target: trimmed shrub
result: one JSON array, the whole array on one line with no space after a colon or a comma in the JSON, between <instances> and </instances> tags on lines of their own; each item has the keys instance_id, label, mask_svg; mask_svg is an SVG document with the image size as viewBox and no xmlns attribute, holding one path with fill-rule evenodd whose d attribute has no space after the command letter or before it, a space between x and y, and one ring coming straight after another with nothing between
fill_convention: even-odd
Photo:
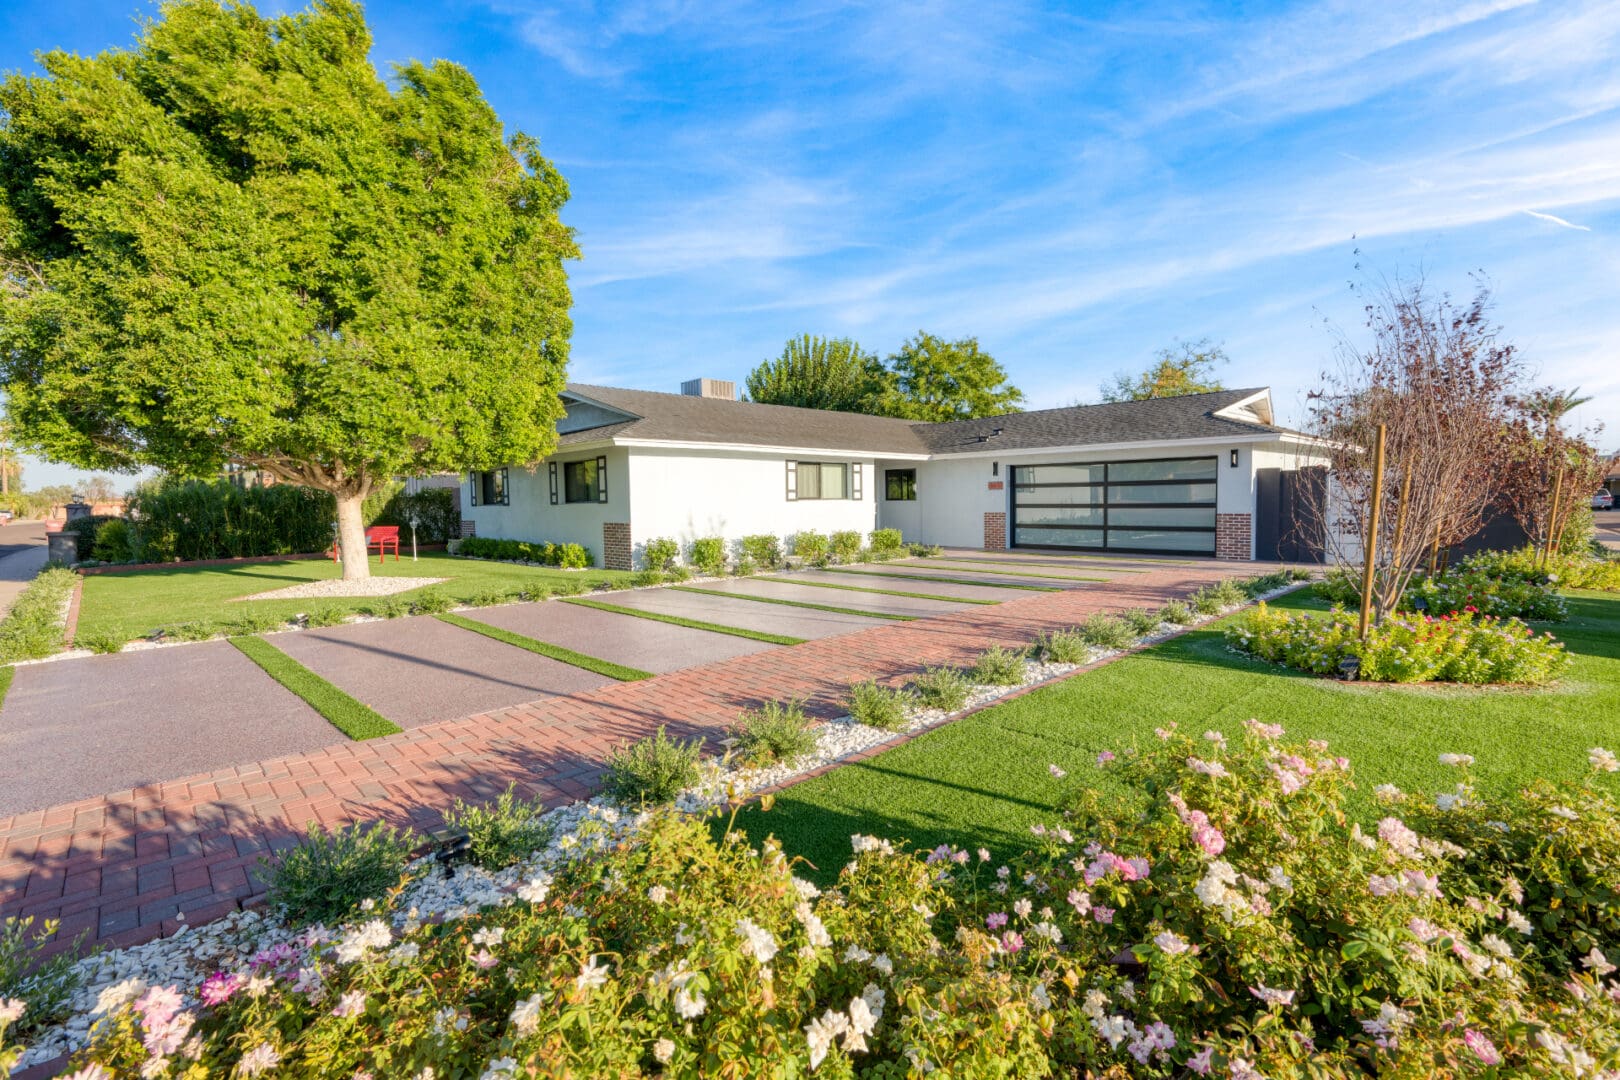
<instances>
[{"instance_id":1,"label":"trimmed shrub","mask_svg":"<svg viewBox=\"0 0 1620 1080\"><path fill-rule=\"evenodd\" d=\"M1208 591L1223 608L1240 605L1247 602L1250 598L1238 581L1231 578L1224 578L1218 582L1207 587Z\"/></svg>"},{"instance_id":2,"label":"trimmed shrub","mask_svg":"<svg viewBox=\"0 0 1620 1080\"><path fill-rule=\"evenodd\" d=\"M35 930L35 917L21 917L7 917L0 926L0 1002L20 1000L26 1007L13 1030L14 1034L24 1034L67 1017L72 997L82 981L74 962L77 948L85 940L82 934L74 943L75 947L46 958L42 955L44 947L59 932L59 920L45 920ZM0 1066L4 1066L5 1039L0 1037ZM0 1035L6 1030L0 1021Z\"/></svg>"},{"instance_id":3,"label":"trimmed shrub","mask_svg":"<svg viewBox=\"0 0 1620 1080\"><path fill-rule=\"evenodd\" d=\"M1196 614L1188 603L1183 601L1176 600L1165 603L1159 610L1157 614L1160 620L1179 626L1191 625L1196 619Z\"/></svg>"},{"instance_id":4,"label":"trimmed shrub","mask_svg":"<svg viewBox=\"0 0 1620 1080\"><path fill-rule=\"evenodd\" d=\"M863 547L862 533L854 530L840 530L832 533L829 540L830 553L841 563L853 563L858 561Z\"/></svg>"},{"instance_id":5,"label":"trimmed shrub","mask_svg":"<svg viewBox=\"0 0 1620 1080\"><path fill-rule=\"evenodd\" d=\"M316 609L304 615L304 625L309 628L316 628L333 626L345 624L348 620L349 614L347 610L333 605Z\"/></svg>"},{"instance_id":6,"label":"trimmed shrub","mask_svg":"<svg viewBox=\"0 0 1620 1080\"><path fill-rule=\"evenodd\" d=\"M972 683L960 669L948 666L929 667L911 682L909 689L920 706L947 712L953 712L965 706L972 689Z\"/></svg>"},{"instance_id":7,"label":"trimmed shrub","mask_svg":"<svg viewBox=\"0 0 1620 1080\"><path fill-rule=\"evenodd\" d=\"M824 565L828 560L830 547L828 537L824 534L811 530L795 533L791 539L792 553L809 565Z\"/></svg>"},{"instance_id":8,"label":"trimmed shrub","mask_svg":"<svg viewBox=\"0 0 1620 1080\"><path fill-rule=\"evenodd\" d=\"M64 645L65 606L79 580L76 573L57 564L43 571L18 595L0 626L0 663L42 658L61 651Z\"/></svg>"},{"instance_id":9,"label":"trimmed shrub","mask_svg":"<svg viewBox=\"0 0 1620 1080\"><path fill-rule=\"evenodd\" d=\"M684 743L669 738L661 725L654 735L631 744L617 747L608 756L603 788L615 801L627 807L671 805L681 792L698 781L702 740L697 738Z\"/></svg>"},{"instance_id":10,"label":"trimmed shrub","mask_svg":"<svg viewBox=\"0 0 1620 1080\"><path fill-rule=\"evenodd\" d=\"M1105 649L1116 650L1128 648L1135 643L1137 636L1124 619L1114 615L1103 613L1095 613L1088 617L1081 625L1076 628L1076 632L1085 643Z\"/></svg>"},{"instance_id":11,"label":"trimmed shrub","mask_svg":"<svg viewBox=\"0 0 1620 1080\"><path fill-rule=\"evenodd\" d=\"M160 627L156 633L162 639L191 642L208 640L222 633L225 628L220 624L206 620L196 620Z\"/></svg>"},{"instance_id":12,"label":"trimmed shrub","mask_svg":"<svg viewBox=\"0 0 1620 1080\"><path fill-rule=\"evenodd\" d=\"M726 547L724 539L720 537L695 538L691 543L689 553L689 562L701 574L708 577L718 577L724 575L726 567Z\"/></svg>"},{"instance_id":13,"label":"trimmed shrub","mask_svg":"<svg viewBox=\"0 0 1620 1080\"><path fill-rule=\"evenodd\" d=\"M167 477L138 486L128 503L128 516L138 545L137 562L185 561L316 552L330 548L336 507L331 494L286 483L262 487L239 487L227 481L181 480Z\"/></svg>"},{"instance_id":14,"label":"trimmed shrub","mask_svg":"<svg viewBox=\"0 0 1620 1080\"><path fill-rule=\"evenodd\" d=\"M1086 663L1090 656L1090 646L1085 635L1078 628L1041 633L1035 640L1032 646L1033 654L1042 660L1050 663L1079 664Z\"/></svg>"},{"instance_id":15,"label":"trimmed shrub","mask_svg":"<svg viewBox=\"0 0 1620 1080\"><path fill-rule=\"evenodd\" d=\"M869 539L869 545L874 555L887 555L891 556L899 553L904 545L901 530L892 528L884 528L871 531Z\"/></svg>"},{"instance_id":16,"label":"trimmed shrub","mask_svg":"<svg viewBox=\"0 0 1620 1080\"><path fill-rule=\"evenodd\" d=\"M510 786L495 801L482 805L471 805L457 798L444 816L446 826L465 831L469 839L468 853L473 863L487 870L498 870L515 864L547 845L553 830L539 818L546 811L543 801L518 799L514 786Z\"/></svg>"},{"instance_id":17,"label":"trimmed shrub","mask_svg":"<svg viewBox=\"0 0 1620 1080\"><path fill-rule=\"evenodd\" d=\"M1025 659L1021 653L1001 646L995 646L980 654L967 674L977 685L1004 686L1017 685L1022 682L1026 673Z\"/></svg>"},{"instance_id":18,"label":"trimmed shrub","mask_svg":"<svg viewBox=\"0 0 1620 1080\"><path fill-rule=\"evenodd\" d=\"M312 821L305 836L294 846L273 857L259 860L267 875L269 905L291 924L332 924L359 911L366 901L381 902L390 889L405 882L407 861L417 841L414 834L385 825L367 827L356 825L329 832Z\"/></svg>"},{"instance_id":19,"label":"trimmed shrub","mask_svg":"<svg viewBox=\"0 0 1620 1080\"><path fill-rule=\"evenodd\" d=\"M250 609L230 624L229 633L233 635L252 635L283 629L288 623L284 617Z\"/></svg>"},{"instance_id":20,"label":"trimmed shrub","mask_svg":"<svg viewBox=\"0 0 1620 1080\"><path fill-rule=\"evenodd\" d=\"M907 708L911 701L909 694L904 691L885 687L872 680L851 684L845 703L853 720L857 723L885 731L898 731L905 727L908 719Z\"/></svg>"},{"instance_id":21,"label":"trimmed shrub","mask_svg":"<svg viewBox=\"0 0 1620 1080\"><path fill-rule=\"evenodd\" d=\"M1553 681L1570 662L1564 647L1549 634L1536 635L1521 622L1465 613L1435 618L1427 616L1391 616L1371 629L1366 641L1359 640L1356 616L1338 609L1324 617L1303 614L1291 616L1263 604L1225 630L1226 639L1235 649L1315 674L1336 675L1346 657L1359 660L1357 678L1373 682L1430 682L1544 684Z\"/></svg>"},{"instance_id":22,"label":"trimmed shrub","mask_svg":"<svg viewBox=\"0 0 1620 1080\"><path fill-rule=\"evenodd\" d=\"M549 584L550 594L558 596L577 596L586 592L588 587L584 581L573 579L567 579ZM541 598L536 595L536 599Z\"/></svg>"},{"instance_id":23,"label":"trimmed shrub","mask_svg":"<svg viewBox=\"0 0 1620 1080\"><path fill-rule=\"evenodd\" d=\"M1162 621L1158 615L1140 608L1134 608L1119 613L1120 618L1135 637L1139 638L1157 631Z\"/></svg>"},{"instance_id":24,"label":"trimmed shrub","mask_svg":"<svg viewBox=\"0 0 1620 1080\"><path fill-rule=\"evenodd\" d=\"M409 545L413 521L419 543L443 543L460 537L461 515L455 490L450 488L425 488L413 494L404 492L402 484L389 488L379 505L368 497L365 513L367 525L400 525L402 545Z\"/></svg>"},{"instance_id":25,"label":"trimmed shrub","mask_svg":"<svg viewBox=\"0 0 1620 1080\"><path fill-rule=\"evenodd\" d=\"M510 603L517 599L513 591L496 585L489 585L481 588L461 600L460 605L469 607L480 608L498 606Z\"/></svg>"},{"instance_id":26,"label":"trimmed shrub","mask_svg":"<svg viewBox=\"0 0 1620 1080\"><path fill-rule=\"evenodd\" d=\"M400 595L390 595L379 597L370 601L360 609L367 614L378 618L391 619L409 616L412 612L410 602Z\"/></svg>"},{"instance_id":27,"label":"trimmed shrub","mask_svg":"<svg viewBox=\"0 0 1620 1080\"><path fill-rule=\"evenodd\" d=\"M942 556L944 548L940 545L919 543L913 543L907 546L907 553L912 557L927 558Z\"/></svg>"},{"instance_id":28,"label":"trimmed shrub","mask_svg":"<svg viewBox=\"0 0 1620 1080\"><path fill-rule=\"evenodd\" d=\"M121 515L87 515L66 520L61 531L75 535L78 541L77 549L80 558L91 558L103 529L112 523L124 521Z\"/></svg>"},{"instance_id":29,"label":"trimmed shrub","mask_svg":"<svg viewBox=\"0 0 1620 1080\"><path fill-rule=\"evenodd\" d=\"M114 654L120 652L126 642L122 636L108 632L94 632L87 634L77 634L73 643L76 648L82 648L98 654Z\"/></svg>"},{"instance_id":30,"label":"trimmed shrub","mask_svg":"<svg viewBox=\"0 0 1620 1080\"><path fill-rule=\"evenodd\" d=\"M742 537L739 543L742 559L748 566L772 570L778 568L783 562L781 543L776 535L756 534Z\"/></svg>"},{"instance_id":31,"label":"trimmed shrub","mask_svg":"<svg viewBox=\"0 0 1620 1080\"><path fill-rule=\"evenodd\" d=\"M590 552L579 544L561 544L478 537L468 537L461 541L455 554L464 557L539 564L567 568L586 568L594 565Z\"/></svg>"},{"instance_id":32,"label":"trimmed shrub","mask_svg":"<svg viewBox=\"0 0 1620 1080\"><path fill-rule=\"evenodd\" d=\"M785 702L771 701L756 710L744 711L727 729L728 737L734 740L732 751L742 763L758 767L768 766L780 762L791 762L813 751L817 745L818 739L800 701L789 700Z\"/></svg>"},{"instance_id":33,"label":"trimmed shrub","mask_svg":"<svg viewBox=\"0 0 1620 1080\"><path fill-rule=\"evenodd\" d=\"M1226 605L1215 589L1209 586L1203 586L1189 596L1189 602L1195 611L1201 615L1215 615L1220 613Z\"/></svg>"},{"instance_id":34,"label":"trimmed shrub","mask_svg":"<svg viewBox=\"0 0 1620 1080\"><path fill-rule=\"evenodd\" d=\"M411 615L425 615L446 612L459 605L456 599L439 589L430 587L411 594L408 602Z\"/></svg>"},{"instance_id":35,"label":"trimmed shrub","mask_svg":"<svg viewBox=\"0 0 1620 1080\"><path fill-rule=\"evenodd\" d=\"M661 585L665 583L667 575L663 571L655 569L646 569L634 573L629 582L635 587L648 587Z\"/></svg>"},{"instance_id":36,"label":"trimmed shrub","mask_svg":"<svg viewBox=\"0 0 1620 1080\"><path fill-rule=\"evenodd\" d=\"M106 521L96 532L92 548L88 553L96 560L109 563L127 563L136 560L137 538L127 522L119 517ZM81 542L81 554L86 552Z\"/></svg>"},{"instance_id":37,"label":"trimmed shrub","mask_svg":"<svg viewBox=\"0 0 1620 1080\"><path fill-rule=\"evenodd\" d=\"M678 564L680 551L678 542L670 538L655 538L647 541L644 546L643 562L647 569L658 571L667 571L672 569Z\"/></svg>"}]
</instances>

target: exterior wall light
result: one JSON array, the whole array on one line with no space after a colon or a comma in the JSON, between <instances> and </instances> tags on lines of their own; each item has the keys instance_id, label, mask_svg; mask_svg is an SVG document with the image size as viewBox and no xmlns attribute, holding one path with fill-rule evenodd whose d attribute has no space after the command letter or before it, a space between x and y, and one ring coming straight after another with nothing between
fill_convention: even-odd
<instances>
[{"instance_id":1,"label":"exterior wall light","mask_svg":"<svg viewBox=\"0 0 1620 1080\"><path fill-rule=\"evenodd\" d=\"M1239 450L1235 448L1230 450L1229 458L1231 467L1238 467L1239 463Z\"/></svg>"}]
</instances>

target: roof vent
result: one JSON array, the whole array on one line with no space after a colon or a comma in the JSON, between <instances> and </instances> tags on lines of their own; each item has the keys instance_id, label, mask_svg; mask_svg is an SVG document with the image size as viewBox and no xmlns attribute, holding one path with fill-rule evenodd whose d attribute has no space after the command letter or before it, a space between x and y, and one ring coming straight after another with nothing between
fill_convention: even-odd
<instances>
[{"instance_id":1,"label":"roof vent","mask_svg":"<svg viewBox=\"0 0 1620 1080\"><path fill-rule=\"evenodd\" d=\"M718 380L706 378L686 380L681 385L681 395L736 401L735 382L727 380Z\"/></svg>"}]
</instances>

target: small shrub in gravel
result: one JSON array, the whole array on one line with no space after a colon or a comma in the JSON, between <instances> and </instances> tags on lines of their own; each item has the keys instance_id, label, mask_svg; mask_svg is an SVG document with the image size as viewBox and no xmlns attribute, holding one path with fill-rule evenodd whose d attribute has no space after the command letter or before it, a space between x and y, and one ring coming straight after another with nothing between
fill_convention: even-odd
<instances>
[{"instance_id":1,"label":"small shrub in gravel","mask_svg":"<svg viewBox=\"0 0 1620 1080\"><path fill-rule=\"evenodd\" d=\"M250 635L264 633L282 629L287 625L286 618L261 612L250 611L231 623L230 630L231 635Z\"/></svg>"},{"instance_id":2,"label":"small shrub in gravel","mask_svg":"<svg viewBox=\"0 0 1620 1080\"><path fill-rule=\"evenodd\" d=\"M486 870L498 870L515 864L533 852L546 847L553 830L539 819L546 809L542 801L518 799L514 787L510 786L495 801L482 805L470 805L457 798L443 818L446 825L466 831L469 837L469 854L472 862Z\"/></svg>"},{"instance_id":3,"label":"small shrub in gravel","mask_svg":"<svg viewBox=\"0 0 1620 1080\"><path fill-rule=\"evenodd\" d=\"M809 565L824 565L827 561L830 548L828 536L810 529L795 534L791 539L793 554Z\"/></svg>"},{"instance_id":4,"label":"small shrub in gravel","mask_svg":"<svg viewBox=\"0 0 1620 1080\"><path fill-rule=\"evenodd\" d=\"M1234 579L1226 578L1211 587L1211 592L1223 607L1235 606L1247 602L1250 598L1241 584Z\"/></svg>"},{"instance_id":5,"label":"small shrub in gravel","mask_svg":"<svg viewBox=\"0 0 1620 1080\"><path fill-rule=\"evenodd\" d=\"M678 542L674 539L661 537L648 540L645 544L643 557L645 566L650 570L668 571L678 564L680 550Z\"/></svg>"},{"instance_id":6,"label":"small shrub in gravel","mask_svg":"<svg viewBox=\"0 0 1620 1080\"><path fill-rule=\"evenodd\" d=\"M410 613L414 615L426 615L448 611L457 605L457 601L446 593L433 589L427 589L415 594L409 602Z\"/></svg>"},{"instance_id":7,"label":"small shrub in gravel","mask_svg":"<svg viewBox=\"0 0 1620 1080\"><path fill-rule=\"evenodd\" d=\"M1212 615L1219 614L1224 605L1222 601L1212 588L1206 586L1195 591L1189 598L1189 602L1196 612L1202 615Z\"/></svg>"},{"instance_id":8,"label":"small shrub in gravel","mask_svg":"<svg viewBox=\"0 0 1620 1080\"><path fill-rule=\"evenodd\" d=\"M1140 608L1134 608L1120 613L1120 617L1135 636L1139 638L1157 631L1162 620L1157 614Z\"/></svg>"},{"instance_id":9,"label":"small shrub in gravel","mask_svg":"<svg viewBox=\"0 0 1620 1080\"><path fill-rule=\"evenodd\" d=\"M995 646L980 654L968 674L977 685L1005 686L1016 685L1022 682L1025 674L1024 656L1021 652L1007 649L1001 646Z\"/></svg>"},{"instance_id":10,"label":"small shrub in gravel","mask_svg":"<svg viewBox=\"0 0 1620 1080\"><path fill-rule=\"evenodd\" d=\"M1111 614L1097 613L1089 616L1076 630L1086 643L1102 648L1115 650L1127 648L1135 643L1137 636L1123 618Z\"/></svg>"},{"instance_id":11,"label":"small shrub in gravel","mask_svg":"<svg viewBox=\"0 0 1620 1080\"><path fill-rule=\"evenodd\" d=\"M681 791L697 783L702 741L695 738L685 743L669 738L661 725L653 736L628 745L617 747L608 757L604 785L606 791L615 801L626 806L656 806L672 804Z\"/></svg>"},{"instance_id":12,"label":"small shrub in gravel","mask_svg":"<svg viewBox=\"0 0 1620 1080\"><path fill-rule=\"evenodd\" d=\"M170 625L159 630L163 638L178 641L200 641L207 640L217 635L221 629L219 625L206 621L195 621Z\"/></svg>"},{"instance_id":13,"label":"small shrub in gravel","mask_svg":"<svg viewBox=\"0 0 1620 1080\"><path fill-rule=\"evenodd\" d=\"M551 594L559 596L577 596L583 594L587 588L585 582L574 579L566 579L551 586ZM538 594L535 599L542 598Z\"/></svg>"},{"instance_id":14,"label":"small shrub in gravel","mask_svg":"<svg viewBox=\"0 0 1620 1080\"><path fill-rule=\"evenodd\" d=\"M692 572L688 567L681 565L675 565L664 572L665 582L674 583L678 583L687 581L693 576Z\"/></svg>"},{"instance_id":15,"label":"small shrub in gravel","mask_svg":"<svg viewBox=\"0 0 1620 1080\"><path fill-rule=\"evenodd\" d=\"M20 1035L66 1017L70 1000L81 981L74 961L82 935L73 948L59 953L49 959L41 959L41 950L59 930L58 920L46 920L35 930L35 918L7 917L0 926L0 1001L13 1000L24 1002L26 1009L11 1034ZM0 1054L4 1049L4 1041L0 1039Z\"/></svg>"},{"instance_id":16,"label":"small shrub in gravel","mask_svg":"<svg viewBox=\"0 0 1620 1080\"><path fill-rule=\"evenodd\" d=\"M309 628L317 628L341 625L347 622L349 613L344 609L332 606L312 610L304 616L304 625Z\"/></svg>"},{"instance_id":17,"label":"small shrub in gravel","mask_svg":"<svg viewBox=\"0 0 1620 1080\"><path fill-rule=\"evenodd\" d=\"M1295 579L1291 570L1280 570L1245 579L1237 584L1244 597L1251 600L1292 583Z\"/></svg>"},{"instance_id":18,"label":"small shrub in gravel","mask_svg":"<svg viewBox=\"0 0 1620 1080\"><path fill-rule=\"evenodd\" d=\"M391 595L374 599L361 609L368 614L378 618L389 619L399 618L411 614L411 604L402 597L397 595Z\"/></svg>"},{"instance_id":19,"label":"small shrub in gravel","mask_svg":"<svg viewBox=\"0 0 1620 1080\"><path fill-rule=\"evenodd\" d=\"M941 545L918 543L911 543L906 551L910 556L924 558L937 557L943 555L943 549Z\"/></svg>"},{"instance_id":20,"label":"small shrub in gravel","mask_svg":"<svg viewBox=\"0 0 1620 1080\"><path fill-rule=\"evenodd\" d=\"M853 530L843 530L832 532L829 544L831 553L841 564L859 562L863 546L863 538L860 532Z\"/></svg>"},{"instance_id":21,"label":"small shrub in gravel","mask_svg":"<svg viewBox=\"0 0 1620 1080\"><path fill-rule=\"evenodd\" d=\"M1035 655L1047 662L1069 664L1078 664L1086 662L1089 657L1090 647L1084 635L1077 630L1071 629L1043 633L1037 637L1032 647Z\"/></svg>"},{"instance_id":22,"label":"small shrub in gravel","mask_svg":"<svg viewBox=\"0 0 1620 1080\"><path fill-rule=\"evenodd\" d=\"M869 543L873 557L892 557L900 553L904 546L901 530L892 528L881 528L870 532Z\"/></svg>"},{"instance_id":23,"label":"small shrub in gravel","mask_svg":"<svg viewBox=\"0 0 1620 1080\"><path fill-rule=\"evenodd\" d=\"M757 534L743 537L740 542L743 561L751 566L768 570L775 569L781 565L783 558L780 540L776 535Z\"/></svg>"},{"instance_id":24,"label":"small shrub in gravel","mask_svg":"<svg viewBox=\"0 0 1620 1080\"><path fill-rule=\"evenodd\" d=\"M691 543L689 553L689 563L705 576L714 577L722 576L726 568L726 544L722 537L706 537L694 539Z\"/></svg>"},{"instance_id":25,"label":"small shrub in gravel","mask_svg":"<svg viewBox=\"0 0 1620 1080\"><path fill-rule=\"evenodd\" d=\"M656 569L646 569L636 573L631 579L631 584L637 587L649 587L664 584L666 580L666 572Z\"/></svg>"},{"instance_id":26,"label":"small shrub in gravel","mask_svg":"<svg viewBox=\"0 0 1620 1080\"><path fill-rule=\"evenodd\" d=\"M768 766L779 762L791 762L813 751L818 743L801 701L791 699L785 702L771 701L758 709L743 712L727 731L728 736L735 740L734 752L743 763L758 767Z\"/></svg>"},{"instance_id":27,"label":"small shrub in gravel","mask_svg":"<svg viewBox=\"0 0 1620 1080\"><path fill-rule=\"evenodd\" d=\"M268 904L291 923L332 925L359 910L364 902L382 900L390 889L402 883L410 855L417 841L413 833L384 825L368 827L355 825L329 833L312 821L306 835L298 844L274 857L259 860L268 877Z\"/></svg>"},{"instance_id":28,"label":"small shrub in gravel","mask_svg":"<svg viewBox=\"0 0 1620 1080\"><path fill-rule=\"evenodd\" d=\"M851 685L845 702L855 722L884 731L897 731L905 727L910 696L905 691L888 688L870 680Z\"/></svg>"},{"instance_id":29,"label":"small shrub in gravel","mask_svg":"<svg viewBox=\"0 0 1620 1080\"><path fill-rule=\"evenodd\" d=\"M1195 621L1196 615L1191 606L1184 601L1177 600L1168 602L1161 607L1157 613L1159 620L1179 626L1188 625Z\"/></svg>"},{"instance_id":30,"label":"small shrub in gravel","mask_svg":"<svg viewBox=\"0 0 1620 1080\"><path fill-rule=\"evenodd\" d=\"M498 586L486 586L476 591L461 601L464 606L479 608L502 605L512 602L516 598L512 592Z\"/></svg>"},{"instance_id":31,"label":"small shrub in gravel","mask_svg":"<svg viewBox=\"0 0 1620 1080\"><path fill-rule=\"evenodd\" d=\"M921 706L946 712L954 712L965 705L973 685L960 669L948 666L941 666L927 669L911 683L910 690Z\"/></svg>"},{"instance_id":32,"label":"small shrub in gravel","mask_svg":"<svg viewBox=\"0 0 1620 1080\"><path fill-rule=\"evenodd\" d=\"M83 648L98 654L111 654L120 652L125 644L124 638L120 635L108 632L93 632L95 633L77 635L74 643L76 647Z\"/></svg>"}]
</instances>

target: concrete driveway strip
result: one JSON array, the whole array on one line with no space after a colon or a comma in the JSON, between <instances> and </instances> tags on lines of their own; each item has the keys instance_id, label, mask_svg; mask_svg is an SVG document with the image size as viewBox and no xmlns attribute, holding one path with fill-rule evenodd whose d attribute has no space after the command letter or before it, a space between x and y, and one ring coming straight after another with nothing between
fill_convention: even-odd
<instances>
[{"instance_id":1,"label":"concrete driveway strip","mask_svg":"<svg viewBox=\"0 0 1620 1080\"><path fill-rule=\"evenodd\" d=\"M796 582L820 582L843 587L837 590L825 589L817 590L830 599L824 602L837 606L843 606L840 597L860 593L846 593L845 588L891 590L974 600L1001 602L1027 595L1018 591L979 585L962 585L945 582L911 580L902 574L891 577L858 576L818 570L806 570L784 575L784 580ZM881 573L881 568L875 566L871 568ZM970 575L961 575L965 580Z\"/></svg>"},{"instance_id":2,"label":"concrete driveway strip","mask_svg":"<svg viewBox=\"0 0 1620 1080\"><path fill-rule=\"evenodd\" d=\"M613 684L615 680L505 644L426 616L267 635L265 640L402 727L409 728L515 705L547 697L582 692Z\"/></svg>"},{"instance_id":3,"label":"concrete driveway strip","mask_svg":"<svg viewBox=\"0 0 1620 1080\"><path fill-rule=\"evenodd\" d=\"M219 641L19 666L0 715L0 816L213 770L308 751L348 739L299 698L287 691L228 643Z\"/></svg>"},{"instance_id":4,"label":"concrete driveway strip","mask_svg":"<svg viewBox=\"0 0 1620 1080\"><path fill-rule=\"evenodd\" d=\"M806 639L825 638L887 624L887 620L776 605L762 604L753 601L658 589L598 595L603 602L727 626Z\"/></svg>"},{"instance_id":5,"label":"concrete driveway strip","mask_svg":"<svg viewBox=\"0 0 1620 1080\"><path fill-rule=\"evenodd\" d=\"M944 614L964 609L973 605L926 599L851 592L837 592L783 581L750 579L746 578L699 586L703 588L744 596L752 596L848 608L877 613L921 617Z\"/></svg>"},{"instance_id":6,"label":"concrete driveway strip","mask_svg":"<svg viewBox=\"0 0 1620 1080\"><path fill-rule=\"evenodd\" d=\"M976 570L966 570L959 564L927 563L887 563L880 569L864 566L851 568L850 572L832 571L836 577L857 582L874 580L868 575L879 573L887 577L915 579L921 577L958 578L965 581L982 582L986 587L997 584L1030 585L1046 588L1075 588L1097 583L1082 579L1085 577L1102 577L1102 574L1082 575L1078 569L1071 573L1051 569L1052 574L1067 575L1051 578L1030 576L1030 574L1049 572L1044 568L1021 575L1016 571L981 573ZM925 591L933 583L918 581L916 591Z\"/></svg>"},{"instance_id":7,"label":"concrete driveway strip","mask_svg":"<svg viewBox=\"0 0 1620 1080\"><path fill-rule=\"evenodd\" d=\"M597 658L660 674L779 648L771 643L693 629L571 604L548 602L515 604L462 613L469 618Z\"/></svg>"}]
</instances>

